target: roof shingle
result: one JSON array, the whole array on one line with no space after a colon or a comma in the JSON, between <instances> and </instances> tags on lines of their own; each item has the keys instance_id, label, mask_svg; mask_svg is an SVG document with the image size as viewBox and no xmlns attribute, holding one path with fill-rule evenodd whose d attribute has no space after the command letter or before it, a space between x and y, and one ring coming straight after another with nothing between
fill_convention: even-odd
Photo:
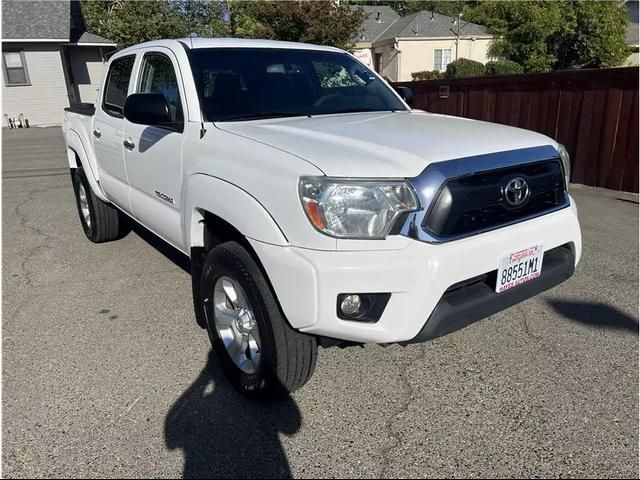
<instances>
[{"instance_id":1,"label":"roof shingle","mask_svg":"<svg viewBox=\"0 0 640 480\"><path fill-rule=\"evenodd\" d=\"M97 44L102 43L106 45L114 45L115 43L105 38L98 35L87 32L84 32L77 41L78 44L88 44L86 43Z\"/></svg>"},{"instance_id":2,"label":"roof shingle","mask_svg":"<svg viewBox=\"0 0 640 480\"><path fill-rule=\"evenodd\" d=\"M457 26L454 25L455 18L432 12L421 11L416 13L400 18L385 31L375 40L382 40L400 37L454 37ZM473 23L467 22L463 19L461 25L460 34L466 36L486 36L488 34L484 27Z\"/></svg>"},{"instance_id":3,"label":"roof shingle","mask_svg":"<svg viewBox=\"0 0 640 480\"><path fill-rule=\"evenodd\" d=\"M366 15L360 34L355 42L371 42L401 37L455 37L456 28L454 24L455 18L433 12L421 11L401 18L390 6L364 5L351 8L362 8ZM463 21L460 30L461 35L468 36L489 36L485 28L480 25Z\"/></svg>"},{"instance_id":4,"label":"roof shingle","mask_svg":"<svg viewBox=\"0 0 640 480\"><path fill-rule=\"evenodd\" d=\"M69 0L32 1L2 0L2 39L43 39L70 40L70 4Z\"/></svg>"},{"instance_id":5,"label":"roof shingle","mask_svg":"<svg viewBox=\"0 0 640 480\"><path fill-rule=\"evenodd\" d=\"M353 8L362 8L366 16L363 22L360 34L356 41L365 42L371 42L378 37L400 17L390 6L364 5L362 6Z\"/></svg>"}]
</instances>

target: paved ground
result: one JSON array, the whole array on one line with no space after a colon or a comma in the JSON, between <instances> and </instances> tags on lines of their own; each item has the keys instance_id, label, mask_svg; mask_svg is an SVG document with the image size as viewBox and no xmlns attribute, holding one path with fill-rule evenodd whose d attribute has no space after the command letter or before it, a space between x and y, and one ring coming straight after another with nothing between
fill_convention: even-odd
<instances>
[{"instance_id":1,"label":"paved ground","mask_svg":"<svg viewBox=\"0 0 640 480\"><path fill-rule=\"evenodd\" d=\"M97 246L85 240L75 211L59 129L3 130L3 450L3 474L7 477L176 477L279 477L460 477L513 476L638 477L638 204L581 187L572 191L579 205L584 237L584 258L574 278L554 290L457 333L424 345L321 350L315 378L288 402L276 408L250 403L232 391L209 356L208 340L193 320L190 285L184 259L165 248L158 250L135 232L121 241Z\"/></svg>"}]
</instances>

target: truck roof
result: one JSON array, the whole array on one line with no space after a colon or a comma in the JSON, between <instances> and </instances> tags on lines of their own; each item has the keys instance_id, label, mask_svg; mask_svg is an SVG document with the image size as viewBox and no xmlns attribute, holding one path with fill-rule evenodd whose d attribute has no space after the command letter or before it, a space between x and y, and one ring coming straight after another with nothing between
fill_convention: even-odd
<instances>
[{"instance_id":1,"label":"truck roof","mask_svg":"<svg viewBox=\"0 0 640 480\"><path fill-rule=\"evenodd\" d=\"M272 40L249 39L235 38L181 38L183 39L163 40L155 40L131 46L117 53L119 57L124 53L132 51L144 47L162 46L167 47L176 47L179 42L191 49L222 48L260 48L283 49L322 50L323 51L343 52L343 50L333 47L303 43Z\"/></svg>"}]
</instances>

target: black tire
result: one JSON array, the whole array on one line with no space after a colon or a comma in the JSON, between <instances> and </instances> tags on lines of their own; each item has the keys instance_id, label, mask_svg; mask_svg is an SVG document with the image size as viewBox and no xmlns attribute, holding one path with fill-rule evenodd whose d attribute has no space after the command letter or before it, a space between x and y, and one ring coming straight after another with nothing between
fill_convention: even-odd
<instances>
[{"instance_id":1,"label":"black tire","mask_svg":"<svg viewBox=\"0 0 640 480\"><path fill-rule=\"evenodd\" d=\"M317 356L317 341L315 337L298 332L290 327L280 310L273 293L262 272L250 254L237 242L226 242L214 248L207 254L204 262L200 284L200 294L210 340L227 376L235 387L245 394L253 397L272 398L293 392L308 382L314 372ZM261 360L255 373L248 374L239 369L229 355L216 329L213 317L213 294L216 281L222 276L227 276L239 283L246 296L255 316L261 341Z\"/></svg>"},{"instance_id":2,"label":"black tire","mask_svg":"<svg viewBox=\"0 0 640 480\"><path fill-rule=\"evenodd\" d=\"M95 243L99 243L111 241L124 237L131 229L130 223L129 219L112 205L101 200L94 194L88 181L82 169L79 168L72 171L72 181L78 212L83 229L88 239ZM85 219L81 206L80 194L81 186L85 194L88 204L90 225Z\"/></svg>"}]
</instances>

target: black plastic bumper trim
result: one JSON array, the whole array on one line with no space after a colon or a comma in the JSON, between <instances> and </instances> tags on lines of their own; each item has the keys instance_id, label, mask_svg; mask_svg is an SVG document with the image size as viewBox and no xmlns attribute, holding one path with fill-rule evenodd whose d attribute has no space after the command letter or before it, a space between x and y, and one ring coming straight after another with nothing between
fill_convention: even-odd
<instances>
[{"instance_id":1,"label":"black plastic bumper trim","mask_svg":"<svg viewBox=\"0 0 640 480\"><path fill-rule=\"evenodd\" d=\"M574 272L575 256L571 243L547 251L544 255L541 275L535 279L501 293L496 293L494 288L497 271L489 272L485 275L479 276L477 281L463 282L457 284L448 289L438 303L427 321L416 337L405 343L418 343L434 339L463 328L470 324L492 315L534 296L559 284L571 277Z\"/></svg>"}]
</instances>

